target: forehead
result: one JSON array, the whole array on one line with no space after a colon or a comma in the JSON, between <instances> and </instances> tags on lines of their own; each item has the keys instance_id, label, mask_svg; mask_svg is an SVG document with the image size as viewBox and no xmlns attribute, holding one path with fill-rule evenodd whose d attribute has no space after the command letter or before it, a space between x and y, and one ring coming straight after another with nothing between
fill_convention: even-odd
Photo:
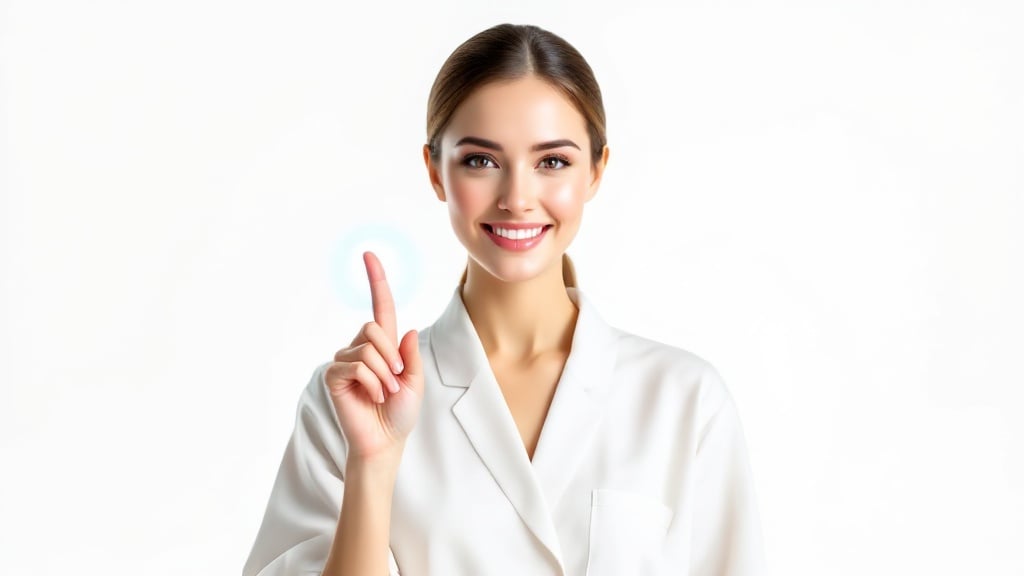
<instances>
[{"instance_id":1,"label":"forehead","mask_svg":"<svg viewBox=\"0 0 1024 576\"><path fill-rule=\"evenodd\" d=\"M573 138L582 147L586 141L587 132L585 118L562 92L547 82L534 76L529 76L515 80L490 83L476 89L457 108L442 140L449 146L462 136L471 135L492 139L510 146L520 145L527 146L537 142L563 138Z\"/></svg>"}]
</instances>

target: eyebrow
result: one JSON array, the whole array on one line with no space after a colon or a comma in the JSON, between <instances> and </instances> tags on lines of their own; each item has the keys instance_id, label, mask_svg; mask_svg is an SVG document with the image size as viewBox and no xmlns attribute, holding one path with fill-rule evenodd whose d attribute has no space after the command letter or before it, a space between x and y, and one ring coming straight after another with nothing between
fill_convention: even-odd
<instances>
[{"instance_id":1,"label":"eyebrow","mask_svg":"<svg viewBox=\"0 0 1024 576\"><path fill-rule=\"evenodd\" d=\"M456 142L455 147L458 147L464 144L473 144L500 152L504 151L502 146L496 142L479 137L467 136ZM569 139L558 139L550 141L542 142L534 145L529 149L533 152L569 146L580 150L579 146Z\"/></svg>"}]
</instances>

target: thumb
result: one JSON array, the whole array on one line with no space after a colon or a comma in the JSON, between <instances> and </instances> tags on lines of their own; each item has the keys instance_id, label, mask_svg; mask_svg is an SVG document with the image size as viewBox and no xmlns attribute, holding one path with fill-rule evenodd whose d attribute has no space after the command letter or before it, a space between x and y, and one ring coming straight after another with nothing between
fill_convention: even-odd
<instances>
[{"instance_id":1,"label":"thumb","mask_svg":"<svg viewBox=\"0 0 1024 576\"><path fill-rule=\"evenodd\" d=\"M404 365L404 369L401 375L410 380L422 380L423 371L418 339L418 334L416 330L411 330L402 337L399 347L399 351Z\"/></svg>"}]
</instances>

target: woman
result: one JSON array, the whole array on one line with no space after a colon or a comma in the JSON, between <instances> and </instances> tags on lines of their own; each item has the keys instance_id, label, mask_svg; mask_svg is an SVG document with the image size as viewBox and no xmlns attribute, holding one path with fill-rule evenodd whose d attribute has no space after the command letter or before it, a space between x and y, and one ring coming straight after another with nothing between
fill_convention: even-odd
<instances>
[{"instance_id":1,"label":"woman","mask_svg":"<svg viewBox=\"0 0 1024 576\"><path fill-rule=\"evenodd\" d=\"M430 94L424 161L436 196L448 205L452 227L469 254L467 268L444 313L420 334L410 330L399 341L395 311L382 266L371 252L364 255L375 316L333 360L317 367L300 400L296 424L244 574L404 575L558 574L587 576L643 574L742 575L763 573L760 534L743 435L733 402L713 367L693 354L609 327L578 288L566 250L579 228L584 205L595 195L608 159L601 94L590 67L570 44L539 27L502 24L476 35L455 50L438 75Z\"/></svg>"}]
</instances>

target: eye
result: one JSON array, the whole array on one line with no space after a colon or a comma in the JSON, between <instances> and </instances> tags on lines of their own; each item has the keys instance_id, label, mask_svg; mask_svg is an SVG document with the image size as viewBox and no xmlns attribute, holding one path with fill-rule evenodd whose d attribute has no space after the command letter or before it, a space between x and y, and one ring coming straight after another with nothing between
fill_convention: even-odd
<instances>
[{"instance_id":1,"label":"eye","mask_svg":"<svg viewBox=\"0 0 1024 576\"><path fill-rule=\"evenodd\" d=\"M481 154L470 154L463 158L461 164L473 169L481 169L489 167L485 164L489 162L496 167L496 163L488 156Z\"/></svg>"},{"instance_id":2,"label":"eye","mask_svg":"<svg viewBox=\"0 0 1024 576\"><path fill-rule=\"evenodd\" d=\"M546 157L541 160L541 166L553 170L558 170L567 167L571 164L566 157L559 155L552 155Z\"/></svg>"}]
</instances>

